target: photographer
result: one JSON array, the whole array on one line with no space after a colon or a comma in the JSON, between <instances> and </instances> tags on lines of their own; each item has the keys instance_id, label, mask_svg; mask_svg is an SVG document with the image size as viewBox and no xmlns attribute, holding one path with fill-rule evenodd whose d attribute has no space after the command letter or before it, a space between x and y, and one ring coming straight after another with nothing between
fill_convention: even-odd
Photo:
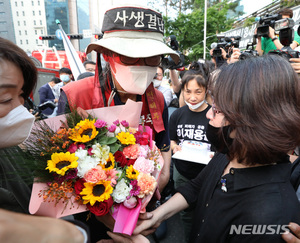
<instances>
[{"instance_id":1,"label":"photographer","mask_svg":"<svg viewBox=\"0 0 300 243\"><path fill-rule=\"evenodd\" d=\"M269 25L269 30L268 37L263 37L259 35L257 37L257 41L256 50L257 50L260 56L269 52L269 51L278 49L280 50L284 47L281 43L277 36L275 34L275 29L270 26ZM292 18L293 16L293 12L290 8L287 8L283 9L278 12L282 17L282 19L288 18ZM300 42L300 38L296 31L295 34L294 40L290 46L293 50L294 49L298 46ZM257 28L255 31L255 36L257 33Z\"/></svg>"},{"instance_id":2,"label":"photographer","mask_svg":"<svg viewBox=\"0 0 300 243\"><path fill-rule=\"evenodd\" d=\"M211 58L212 58L211 60L215 63L215 67L218 68L223 65L223 64L227 62L227 55L226 51L222 48L220 48L221 52L221 55L214 55L214 53L217 47L213 48L213 46L211 46L212 48L210 51Z\"/></svg>"}]
</instances>

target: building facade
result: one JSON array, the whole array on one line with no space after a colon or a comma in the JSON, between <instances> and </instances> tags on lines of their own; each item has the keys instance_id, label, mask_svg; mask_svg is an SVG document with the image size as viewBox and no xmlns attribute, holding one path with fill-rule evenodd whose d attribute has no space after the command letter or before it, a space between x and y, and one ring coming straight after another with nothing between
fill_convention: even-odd
<instances>
[{"instance_id":1,"label":"building facade","mask_svg":"<svg viewBox=\"0 0 300 243\"><path fill-rule=\"evenodd\" d=\"M25 51L29 53L41 46L51 47L55 46L57 50L62 50L64 49L62 41L56 38L53 40L40 40L38 37L48 35L54 35L58 27L56 23L56 19L59 20L66 34L81 34L84 30L91 29L93 33L96 27L98 30L98 26L94 24L92 16L97 13L94 9L99 6L98 2L102 0L18 0L0 0L0 37L6 38L12 41L19 46ZM81 51L85 51L85 49L90 42L95 40L93 36L90 38L86 38L79 40L71 40L76 50Z\"/></svg>"}]
</instances>

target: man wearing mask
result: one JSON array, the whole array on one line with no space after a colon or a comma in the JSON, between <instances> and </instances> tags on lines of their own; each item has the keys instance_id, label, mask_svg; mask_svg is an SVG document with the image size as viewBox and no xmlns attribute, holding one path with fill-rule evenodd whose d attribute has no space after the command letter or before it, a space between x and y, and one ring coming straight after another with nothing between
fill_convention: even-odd
<instances>
[{"instance_id":1,"label":"man wearing mask","mask_svg":"<svg viewBox=\"0 0 300 243\"><path fill-rule=\"evenodd\" d=\"M72 81L72 71L68 68L62 67L59 71L60 78L62 82L54 86L53 89L56 95L55 95L56 97L60 97L61 88L67 84Z\"/></svg>"},{"instance_id":2,"label":"man wearing mask","mask_svg":"<svg viewBox=\"0 0 300 243\"><path fill-rule=\"evenodd\" d=\"M135 101L143 101L141 120L145 125L149 126L153 129L153 133L157 146L160 150L164 159L164 164L158 184L160 193L169 180L170 168L170 141L168 129L168 111L162 94L154 88L152 82L163 55L171 55L177 64L179 56L163 42L163 38L164 28L162 15L144 6L133 6L129 4L125 6L117 6L107 11L104 16L102 31L104 34L103 38L91 44L87 47L87 54L93 50L97 52L97 62L95 76L86 78L63 87L59 101L58 114L63 113L76 107L80 107L85 110L90 109L125 104L128 99ZM100 53L107 63L107 70L102 72ZM90 221L91 226L95 227L98 235L100 230L98 226ZM85 220L86 216L82 218Z\"/></svg>"},{"instance_id":3,"label":"man wearing mask","mask_svg":"<svg viewBox=\"0 0 300 243\"><path fill-rule=\"evenodd\" d=\"M38 91L40 100L40 104L45 103L43 102L51 101L57 105L58 99L59 98L54 90L54 86L57 84L61 83L61 81L59 78L55 77L51 79L51 81L44 85L40 87L40 88ZM48 116L53 114L55 109L56 108L53 108L49 107L42 111L43 114L48 115Z\"/></svg>"},{"instance_id":4,"label":"man wearing mask","mask_svg":"<svg viewBox=\"0 0 300 243\"><path fill-rule=\"evenodd\" d=\"M164 71L162 66L158 66L160 67L157 67L157 71L153 81L153 84L155 88L162 92L163 95L167 106L169 106L173 98L173 95L171 89L166 87L161 86L162 81L163 77Z\"/></svg>"}]
</instances>

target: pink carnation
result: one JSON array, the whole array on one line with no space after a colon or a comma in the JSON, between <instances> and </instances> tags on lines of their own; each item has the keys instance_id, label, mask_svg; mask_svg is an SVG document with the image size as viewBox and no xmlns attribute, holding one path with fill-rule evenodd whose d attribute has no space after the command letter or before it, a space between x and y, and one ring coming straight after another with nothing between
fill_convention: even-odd
<instances>
[{"instance_id":1,"label":"pink carnation","mask_svg":"<svg viewBox=\"0 0 300 243\"><path fill-rule=\"evenodd\" d=\"M139 172L146 173L152 173L154 170L154 164L152 160L145 159L144 157L139 157L135 162L133 166L133 168L139 171Z\"/></svg>"},{"instance_id":2,"label":"pink carnation","mask_svg":"<svg viewBox=\"0 0 300 243\"><path fill-rule=\"evenodd\" d=\"M67 152L74 153L75 153L77 149L77 145L74 143L72 144L71 144L67 150L69 151Z\"/></svg>"},{"instance_id":3,"label":"pink carnation","mask_svg":"<svg viewBox=\"0 0 300 243\"><path fill-rule=\"evenodd\" d=\"M138 196L139 198L143 198L145 196L149 194L153 194L154 191L157 185L157 183L154 177L148 174L143 173L139 173L137 180L138 181L138 185L140 188L140 192Z\"/></svg>"},{"instance_id":4,"label":"pink carnation","mask_svg":"<svg viewBox=\"0 0 300 243\"><path fill-rule=\"evenodd\" d=\"M115 125L118 126L120 123L118 119L112 123Z\"/></svg>"},{"instance_id":5,"label":"pink carnation","mask_svg":"<svg viewBox=\"0 0 300 243\"><path fill-rule=\"evenodd\" d=\"M147 157L147 155L149 151L149 146L147 145L140 145L140 152L139 156L146 157Z\"/></svg>"},{"instance_id":6,"label":"pink carnation","mask_svg":"<svg viewBox=\"0 0 300 243\"><path fill-rule=\"evenodd\" d=\"M71 144L67 150L69 151L67 152L74 153L78 150L77 149L83 148L81 149L85 149L85 145L84 144L80 144L78 145L74 143L72 144Z\"/></svg>"},{"instance_id":7,"label":"pink carnation","mask_svg":"<svg viewBox=\"0 0 300 243\"><path fill-rule=\"evenodd\" d=\"M88 153L91 157L92 155L93 157L94 153L92 153L93 148L92 147L88 149Z\"/></svg>"},{"instance_id":8,"label":"pink carnation","mask_svg":"<svg viewBox=\"0 0 300 243\"><path fill-rule=\"evenodd\" d=\"M116 129L116 125L112 124L108 129L109 132L114 132Z\"/></svg>"},{"instance_id":9,"label":"pink carnation","mask_svg":"<svg viewBox=\"0 0 300 243\"><path fill-rule=\"evenodd\" d=\"M105 171L107 178L107 180L111 181L111 186L115 186L117 183L116 178L117 180L117 175L118 171L114 168L114 169L107 170Z\"/></svg>"},{"instance_id":10,"label":"pink carnation","mask_svg":"<svg viewBox=\"0 0 300 243\"><path fill-rule=\"evenodd\" d=\"M131 159L136 159L140 153L140 148L138 144L132 144L128 146L123 149L123 154L124 154L126 158Z\"/></svg>"},{"instance_id":11,"label":"pink carnation","mask_svg":"<svg viewBox=\"0 0 300 243\"><path fill-rule=\"evenodd\" d=\"M100 181L101 180L106 180L107 176L105 172L102 168L101 166L97 166L97 167L91 169L84 175L84 179L88 182L92 183L96 183Z\"/></svg>"},{"instance_id":12,"label":"pink carnation","mask_svg":"<svg viewBox=\"0 0 300 243\"><path fill-rule=\"evenodd\" d=\"M129 127L129 123L127 121L123 120L122 122L121 120L121 125L126 128Z\"/></svg>"},{"instance_id":13,"label":"pink carnation","mask_svg":"<svg viewBox=\"0 0 300 243\"><path fill-rule=\"evenodd\" d=\"M106 126L107 124L105 121L101 120L98 119L94 124L95 127L97 128L101 128Z\"/></svg>"}]
</instances>

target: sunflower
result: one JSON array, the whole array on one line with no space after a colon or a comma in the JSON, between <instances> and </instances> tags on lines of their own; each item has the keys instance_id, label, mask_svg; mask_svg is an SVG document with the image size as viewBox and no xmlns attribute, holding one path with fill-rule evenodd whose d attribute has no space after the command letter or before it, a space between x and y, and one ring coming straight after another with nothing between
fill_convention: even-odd
<instances>
[{"instance_id":1,"label":"sunflower","mask_svg":"<svg viewBox=\"0 0 300 243\"><path fill-rule=\"evenodd\" d=\"M110 198L113 191L113 187L109 184L112 182L103 180L95 184L93 183L84 183L84 187L85 186L81 192L80 191L80 195L83 195L82 198L84 201L83 203L85 204L90 203L91 207L92 206L98 201L98 202L102 202Z\"/></svg>"},{"instance_id":2,"label":"sunflower","mask_svg":"<svg viewBox=\"0 0 300 243\"><path fill-rule=\"evenodd\" d=\"M136 140L133 134L131 134L128 132L123 132L123 131L119 133L118 132L117 136L116 136L121 143L122 144L128 145L131 144L135 144Z\"/></svg>"},{"instance_id":3,"label":"sunflower","mask_svg":"<svg viewBox=\"0 0 300 243\"><path fill-rule=\"evenodd\" d=\"M96 119L92 120L84 119L86 120L81 121L71 130L69 138L74 141L77 142L85 143L90 141L96 137L98 133L95 126L94 127L95 120Z\"/></svg>"},{"instance_id":4,"label":"sunflower","mask_svg":"<svg viewBox=\"0 0 300 243\"><path fill-rule=\"evenodd\" d=\"M109 170L114 168L115 166L115 161L114 157L112 153L109 153L109 157L106 161L106 164L102 164L101 162L101 168L102 166L103 170Z\"/></svg>"},{"instance_id":5,"label":"sunflower","mask_svg":"<svg viewBox=\"0 0 300 243\"><path fill-rule=\"evenodd\" d=\"M51 156L51 160L48 160L46 170L47 168L50 172L54 172L62 176L64 176L66 171L73 168L77 168L78 164L77 159L78 161L78 157L76 157L74 153L67 152L65 153L62 152L58 153L53 153Z\"/></svg>"},{"instance_id":6,"label":"sunflower","mask_svg":"<svg viewBox=\"0 0 300 243\"><path fill-rule=\"evenodd\" d=\"M138 171L134 169L132 165L130 165L126 170L126 176L130 179L136 180L139 174L139 173Z\"/></svg>"}]
</instances>

